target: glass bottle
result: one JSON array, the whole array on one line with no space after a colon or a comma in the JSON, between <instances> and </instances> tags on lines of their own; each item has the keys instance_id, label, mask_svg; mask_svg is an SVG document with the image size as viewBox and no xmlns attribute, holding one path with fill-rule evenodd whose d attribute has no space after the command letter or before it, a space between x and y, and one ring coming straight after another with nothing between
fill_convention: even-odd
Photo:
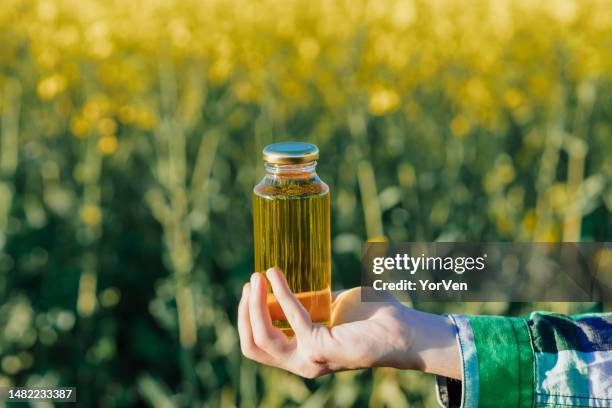
<instances>
[{"instance_id":1,"label":"glass bottle","mask_svg":"<svg viewBox=\"0 0 612 408\"><path fill-rule=\"evenodd\" d=\"M267 146L263 151L266 172L261 182L253 188L253 204L255 271L264 272L275 265L285 274L289 287L310 314L313 322L329 326L331 310L331 260L330 237L330 196L328 186L320 179L315 170L319 154L317 146L308 143L296 142L282 142ZM271 291L268 295L268 305L274 325L291 335L291 328Z\"/></svg>"}]
</instances>

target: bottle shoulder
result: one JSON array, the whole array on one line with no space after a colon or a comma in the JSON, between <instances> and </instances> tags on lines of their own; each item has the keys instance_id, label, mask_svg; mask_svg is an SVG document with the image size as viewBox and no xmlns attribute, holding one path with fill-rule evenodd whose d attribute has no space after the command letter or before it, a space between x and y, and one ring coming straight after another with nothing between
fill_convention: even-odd
<instances>
[{"instance_id":1,"label":"bottle shoulder","mask_svg":"<svg viewBox=\"0 0 612 408\"><path fill-rule=\"evenodd\" d=\"M293 178L273 176L266 175L253 189L254 194L261 197L277 199L297 199L319 195L324 195L329 193L329 187L316 175L306 178Z\"/></svg>"}]
</instances>

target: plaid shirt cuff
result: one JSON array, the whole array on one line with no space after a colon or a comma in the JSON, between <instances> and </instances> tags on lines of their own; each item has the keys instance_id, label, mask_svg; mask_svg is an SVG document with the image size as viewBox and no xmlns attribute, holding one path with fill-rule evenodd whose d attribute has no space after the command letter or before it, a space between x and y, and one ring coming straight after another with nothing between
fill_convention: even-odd
<instances>
[{"instance_id":1,"label":"plaid shirt cuff","mask_svg":"<svg viewBox=\"0 0 612 408\"><path fill-rule=\"evenodd\" d=\"M595 314L570 316L552 313L534 312L528 319L493 316L473 316L453 315L449 316L456 326L456 335L461 357L463 382L438 377L437 384L439 403L444 407L570 407L612 407L612 314Z\"/></svg>"},{"instance_id":2,"label":"plaid shirt cuff","mask_svg":"<svg viewBox=\"0 0 612 408\"><path fill-rule=\"evenodd\" d=\"M523 319L492 316L475 316L449 315L457 330L456 335L461 357L463 381L459 382L438 376L437 383L438 399L442 407L498 407L502 406L523 407L533 407L533 352L527 322Z\"/></svg>"}]
</instances>

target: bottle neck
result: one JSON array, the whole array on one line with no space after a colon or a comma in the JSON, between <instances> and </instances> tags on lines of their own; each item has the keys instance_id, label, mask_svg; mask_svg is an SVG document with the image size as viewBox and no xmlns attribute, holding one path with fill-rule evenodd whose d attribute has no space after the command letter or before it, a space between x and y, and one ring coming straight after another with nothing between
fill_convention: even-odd
<instances>
[{"instance_id":1,"label":"bottle neck","mask_svg":"<svg viewBox=\"0 0 612 408\"><path fill-rule=\"evenodd\" d=\"M274 176L279 176L294 177L298 178L303 177L311 177L316 174L315 168L317 163L315 160L311 162L298 164L277 164L266 162L264 166L267 175Z\"/></svg>"}]
</instances>

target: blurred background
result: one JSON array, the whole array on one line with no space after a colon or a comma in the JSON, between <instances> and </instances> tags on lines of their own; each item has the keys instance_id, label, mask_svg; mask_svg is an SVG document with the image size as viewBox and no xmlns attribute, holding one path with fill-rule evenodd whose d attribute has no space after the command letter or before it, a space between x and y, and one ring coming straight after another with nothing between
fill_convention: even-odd
<instances>
[{"instance_id":1,"label":"blurred background","mask_svg":"<svg viewBox=\"0 0 612 408\"><path fill-rule=\"evenodd\" d=\"M435 406L432 376L386 369L351 372L309 381L242 359L234 322L238 296L253 267L251 191L263 173L261 148L279 139L316 142L322 153L317 170L332 192L333 288L358 286L360 246L365 239L401 241L610 241L612 232L612 2L593 0L517 1L327 0L256 1L234 0L30 0L3 0L0 10L0 386L77 386L80 406L226 407L329 406ZM413 305L421 309L439 312L521 314L537 309L571 312L609 310L604 304L541 304L469 303Z\"/></svg>"}]
</instances>

